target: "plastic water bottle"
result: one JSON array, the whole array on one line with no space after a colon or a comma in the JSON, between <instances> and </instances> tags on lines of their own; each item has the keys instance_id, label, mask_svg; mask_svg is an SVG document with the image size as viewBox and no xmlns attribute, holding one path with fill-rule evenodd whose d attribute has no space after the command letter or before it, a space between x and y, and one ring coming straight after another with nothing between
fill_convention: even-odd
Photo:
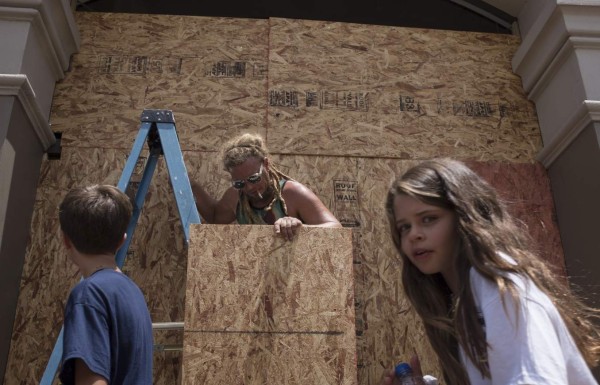
<instances>
[{"instance_id":1,"label":"plastic water bottle","mask_svg":"<svg viewBox=\"0 0 600 385\"><path fill-rule=\"evenodd\" d=\"M412 369L408 363L402 362L397 364L395 368L395 378L394 385L424 385L425 383L422 377L416 376L413 373Z\"/></svg>"}]
</instances>

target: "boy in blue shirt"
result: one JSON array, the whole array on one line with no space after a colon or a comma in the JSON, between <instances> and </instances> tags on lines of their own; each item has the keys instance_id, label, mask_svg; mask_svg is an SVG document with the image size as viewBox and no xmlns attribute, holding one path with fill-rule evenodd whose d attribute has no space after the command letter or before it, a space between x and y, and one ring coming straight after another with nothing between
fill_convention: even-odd
<instances>
[{"instance_id":1,"label":"boy in blue shirt","mask_svg":"<svg viewBox=\"0 0 600 385\"><path fill-rule=\"evenodd\" d=\"M126 238L126 230L132 214L132 206L128 197L114 186L95 185L87 187L74 189L67 194L60 206L59 216L64 246L71 261L79 267L84 279L75 286L71 292L65 310L62 368L59 376L64 385L94 384L99 385L152 385L152 357L153 345L151 320L143 294L136 284L121 272L115 261L115 254Z\"/></svg>"}]
</instances>

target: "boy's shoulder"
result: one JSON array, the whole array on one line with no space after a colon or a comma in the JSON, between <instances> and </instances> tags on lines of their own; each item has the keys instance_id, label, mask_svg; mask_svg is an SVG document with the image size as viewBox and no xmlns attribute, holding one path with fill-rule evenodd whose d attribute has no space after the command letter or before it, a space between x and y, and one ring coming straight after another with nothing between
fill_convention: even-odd
<instances>
[{"instance_id":1,"label":"boy's shoulder","mask_svg":"<svg viewBox=\"0 0 600 385\"><path fill-rule=\"evenodd\" d=\"M125 314L140 313L140 317L145 316L148 310L144 295L140 288L128 277L122 273L109 270L107 271L100 271L93 274L80 282L74 287L69 296L65 310L65 316L82 309L88 309L104 316L115 316L119 317Z\"/></svg>"},{"instance_id":2,"label":"boy's shoulder","mask_svg":"<svg viewBox=\"0 0 600 385\"><path fill-rule=\"evenodd\" d=\"M70 295L75 302L86 302L91 301L96 302L100 300L109 298L112 293L118 293L130 290L138 291L139 289L135 283L128 277L124 274L110 269L104 269L95 272L88 277L80 281L72 290Z\"/></svg>"}]
</instances>

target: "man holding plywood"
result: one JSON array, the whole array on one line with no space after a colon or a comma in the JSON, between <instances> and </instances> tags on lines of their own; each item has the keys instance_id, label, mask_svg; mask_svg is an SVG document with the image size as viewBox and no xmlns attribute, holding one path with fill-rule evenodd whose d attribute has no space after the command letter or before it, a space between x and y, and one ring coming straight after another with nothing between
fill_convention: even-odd
<instances>
[{"instance_id":1,"label":"man holding plywood","mask_svg":"<svg viewBox=\"0 0 600 385\"><path fill-rule=\"evenodd\" d=\"M223 165L232 177L232 185L218 201L210 196L197 182L192 182L192 189L196 198L199 212L207 223L228 224L236 221L240 224L273 224L275 233L280 234L290 241L303 224L325 227L341 227L340 223L330 211L309 188L287 176L278 170L270 163L269 154L262 137L256 134L244 134L227 142L221 150Z\"/></svg>"}]
</instances>

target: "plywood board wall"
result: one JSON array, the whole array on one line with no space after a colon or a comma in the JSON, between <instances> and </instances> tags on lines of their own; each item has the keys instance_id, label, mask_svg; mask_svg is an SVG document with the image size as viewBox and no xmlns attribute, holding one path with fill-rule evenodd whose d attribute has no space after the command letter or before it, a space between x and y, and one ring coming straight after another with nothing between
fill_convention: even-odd
<instances>
[{"instance_id":1,"label":"plywood board wall","mask_svg":"<svg viewBox=\"0 0 600 385\"><path fill-rule=\"evenodd\" d=\"M510 60L520 41L514 36L299 20L271 19L269 61L269 143L272 149L279 153L368 156L421 159L443 156L523 162L533 160L541 145L536 115L522 88L520 78L511 72Z\"/></svg>"},{"instance_id":2,"label":"plywood board wall","mask_svg":"<svg viewBox=\"0 0 600 385\"><path fill-rule=\"evenodd\" d=\"M209 225L192 225L188 265L184 337L183 384L238 383L261 385L267 383L290 384L330 384L357 385L352 256L352 235L349 229L334 229L302 228L293 241L289 242L274 234L271 226Z\"/></svg>"},{"instance_id":3,"label":"plywood board wall","mask_svg":"<svg viewBox=\"0 0 600 385\"><path fill-rule=\"evenodd\" d=\"M510 70L510 60L520 41L514 36L281 19L261 20L126 14L78 13L76 17L82 38L81 51L73 57L71 68L56 89L50 121L54 131L62 131L62 160L43 163L4 384L38 383L62 321L62 310L69 290L80 278L61 253L56 209L65 193L73 186L96 183L116 184L139 127L139 118L144 108L172 109L190 178L203 182L208 192L218 198L231 184L215 154L225 140L247 130L265 135L274 162L284 172L310 187L352 233L356 344L359 385L378 384L383 369L417 351L427 372L440 376L439 368L419 323L403 295L399 277L401 267L392 244L382 205L391 180L418 161L445 155L464 160L500 190L512 209L527 225L541 254L559 271L565 269L547 175L534 158L542 144L533 106L525 97L518 78ZM187 252L164 164L160 160L124 269L144 291L154 322L183 321L187 270ZM181 383L181 352L163 352L155 355L155 385ZM262 353L243 363L249 367L266 359L264 354L286 342L247 337L226 344L247 344ZM183 332L156 332L156 343L182 344ZM302 343L326 344L329 335ZM212 338L190 344L199 347L218 341Z\"/></svg>"},{"instance_id":4,"label":"plywood board wall","mask_svg":"<svg viewBox=\"0 0 600 385\"><path fill-rule=\"evenodd\" d=\"M128 149L135 136L142 109L171 109L175 111L179 128L178 133L184 150L216 150L223 137L250 130L265 134L268 45L268 20L123 14L77 13L82 39L81 52L73 56L70 73L57 84L51 118L54 131L63 131L63 142L67 145L111 148L120 142L120 147Z\"/></svg>"}]
</instances>

